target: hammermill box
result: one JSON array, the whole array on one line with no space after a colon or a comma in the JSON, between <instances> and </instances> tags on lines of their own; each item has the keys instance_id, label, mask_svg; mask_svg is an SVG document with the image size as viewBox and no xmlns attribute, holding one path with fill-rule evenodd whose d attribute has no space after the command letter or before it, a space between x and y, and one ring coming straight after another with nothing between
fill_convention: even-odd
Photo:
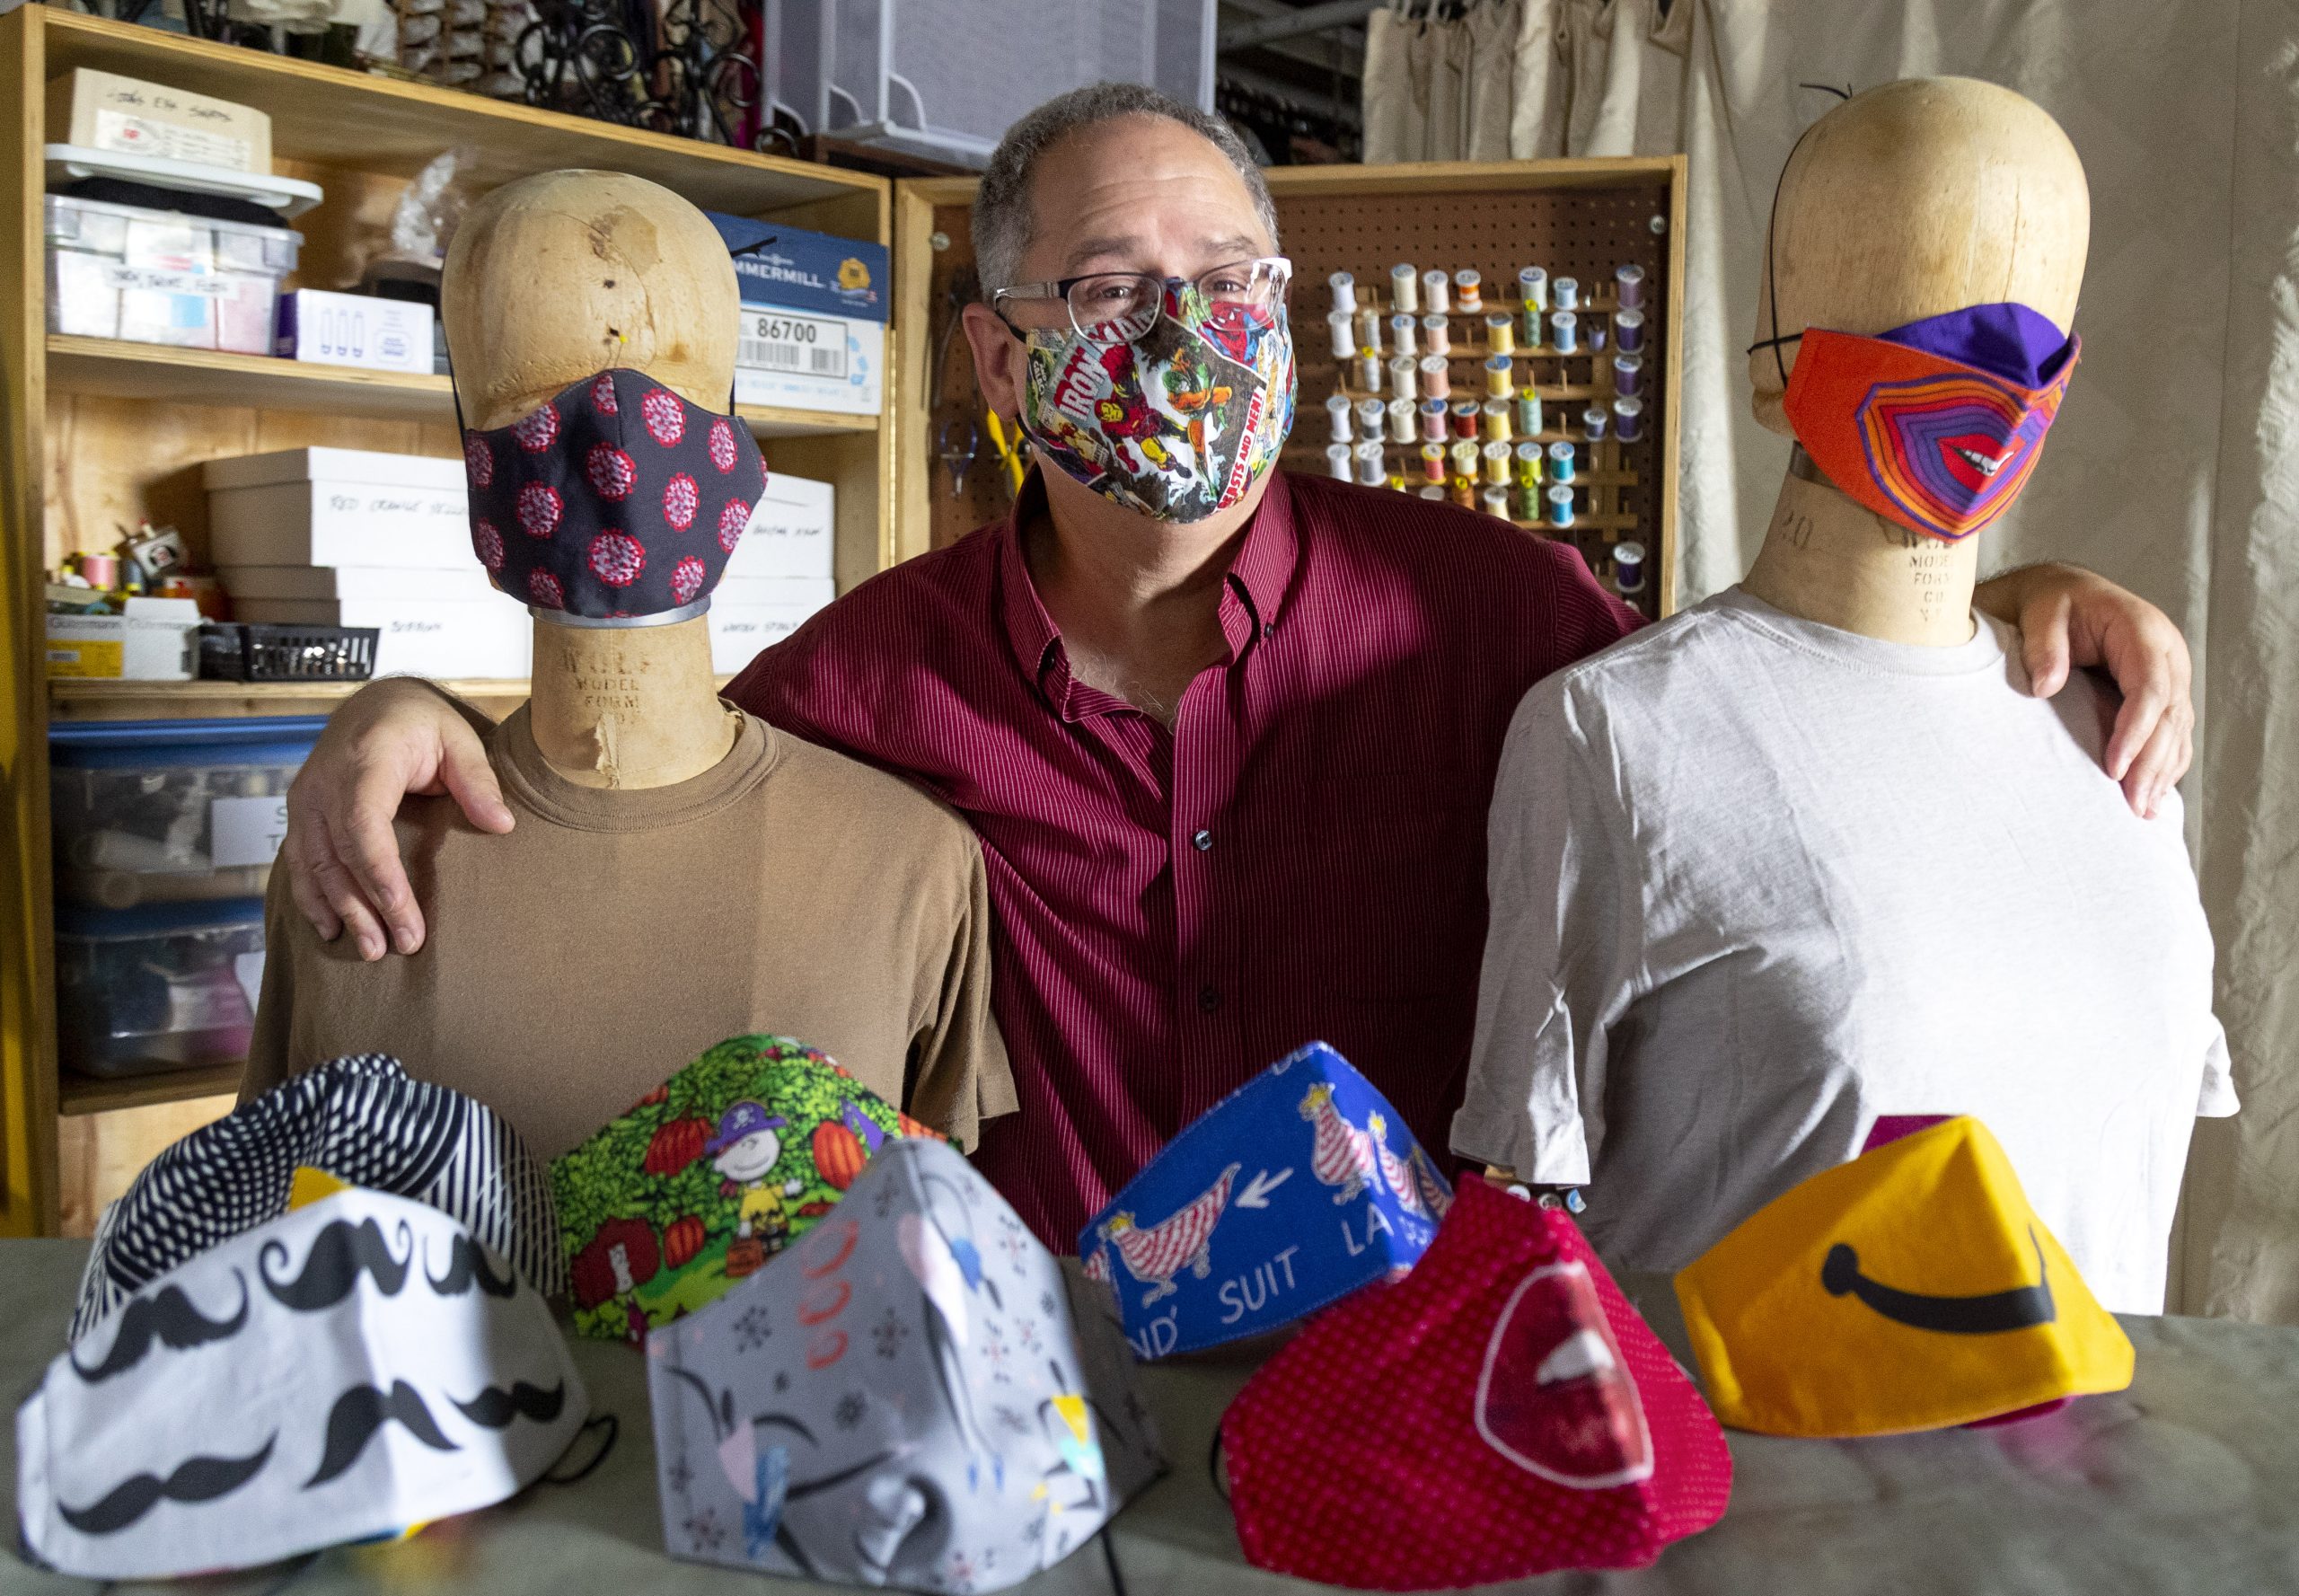
<instances>
[{"instance_id":1,"label":"hammermill box","mask_svg":"<svg viewBox=\"0 0 2299 1596\"><path fill-rule=\"evenodd\" d=\"M88 68L77 68L49 82L47 90L49 141L117 153L153 156L242 172L269 174L272 170L270 120L268 115L253 108L145 81Z\"/></svg>"},{"instance_id":2,"label":"hammermill box","mask_svg":"<svg viewBox=\"0 0 2299 1596\"><path fill-rule=\"evenodd\" d=\"M736 398L741 403L870 415L882 413L889 289L888 253L881 245L716 213L707 213L732 253L741 295L741 329L737 346Z\"/></svg>"}]
</instances>

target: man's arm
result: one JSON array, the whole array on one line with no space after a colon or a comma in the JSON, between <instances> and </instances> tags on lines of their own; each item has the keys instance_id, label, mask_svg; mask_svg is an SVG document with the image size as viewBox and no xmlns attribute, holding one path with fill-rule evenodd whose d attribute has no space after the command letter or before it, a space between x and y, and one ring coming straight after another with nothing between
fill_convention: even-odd
<instances>
[{"instance_id":1,"label":"man's arm","mask_svg":"<svg viewBox=\"0 0 2299 1596\"><path fill-rule=\"evenodd\" d=\"M325 941L348 930L365 959L379 959L389 948L406 955L421 947L426 930L400 854L392 823L405 796L450 794L472 824L486 832L506 833L514 826L480 736L492 722L469 705L420 678L390 678L365 687L335 712L293 784L287 798L288 828L281 851L295 904Z\"/></svg>"},{"instance_id":2,"label":"man's arm","mask_svg":"<svg viewBox=\"0 0 2299 1596\"><path fill-rule=\"evenodd\" d=\"M2032 692L2049 698L2064 686L2072 667L2099 667L2110 673L2123 699L2102 757L2107 772L2120 783L2135 813L2152 817L2162 798L2182 778L2192 758L2191 660L2178 629L2160 609L2094 573L2063 564L2042 564L2008 571L1977 586L1973 602L1986 613L2018 627Z\"/></svg>"}]
</instances>

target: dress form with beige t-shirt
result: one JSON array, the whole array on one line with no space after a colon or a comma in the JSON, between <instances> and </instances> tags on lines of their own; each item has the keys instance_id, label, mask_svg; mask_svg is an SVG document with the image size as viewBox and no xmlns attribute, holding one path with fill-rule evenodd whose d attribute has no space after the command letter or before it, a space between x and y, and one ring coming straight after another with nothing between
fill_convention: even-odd
<instances>
[{"instance_id":1,"label":"dress form with beige t-shirt","mask_svg":"<svg viewBox=\"0 0 2299 1596\"><path fill-rule=\"evenodd\" d=\"M731 260L720 236L696 207L657 184L612 171L555 171L505 185L477 203L454 237L443 274L443 312L466 421L480 432L515 422L569 385L612 366L636 369L703 408L723 409L732 388L740 300ZM530 720L537 746L553 769L579 785L613 789L659 789L715 767L734 745L737 727L716 694L706 617L646 626L584 626L535 609Z\"/></svg>"},{"instance_id":2,"label":"dress form with beige t-shirt","mask_svg":"<svg viewBox=\"0 0 2299 1596\"><path fill-rule=\"evenodd\" d=\"M1972 305L2012 302L2030 307L2066 331L2074 312L2088 250L2089 191L2074 147L2049 115L2014 92L1974 79L1947 77L1900 81L1861 94L1813 124L1783 171L1768 233L1755 350L1748 356L1755 417L1770 430L1793 436L1783 400L1800 346L1767 341L1810 327L1869 336ZM1785 477L1764 543L1742 586L1748 594L1790 614L1888 641L1954 648L1970 639L1978 536L1944 542L1878 515L1830 484L1799 448Z\"/></svg>"}]
</instances>

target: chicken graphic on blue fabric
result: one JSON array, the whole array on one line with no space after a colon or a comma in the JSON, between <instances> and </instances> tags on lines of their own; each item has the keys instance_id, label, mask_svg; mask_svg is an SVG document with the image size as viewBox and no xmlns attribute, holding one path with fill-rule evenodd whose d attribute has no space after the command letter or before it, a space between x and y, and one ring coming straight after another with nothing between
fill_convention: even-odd
<instances>
[{"instance_id":1,"label":"chicken graphic on blue fabric","mask_svg":"<svg viewBox=\"0 0 2299 1596\"><path fill-rule=\"evenodd\" d=\"M1241 1165L1232 1161L1212 1185L1183 1209L1155 1225L1138 1226L1132 1212L1119 1212L1100 1226L1100 1235L1115 1246L1123 1262L1138 1281L1153 1288L1142 1298L1145 1308L1177 1290L1173 1279L1185 1265L1201 1280L1211 1274L1210 1240L1229 1203L1231 1188Z\"/></svg>"}]
</instances>

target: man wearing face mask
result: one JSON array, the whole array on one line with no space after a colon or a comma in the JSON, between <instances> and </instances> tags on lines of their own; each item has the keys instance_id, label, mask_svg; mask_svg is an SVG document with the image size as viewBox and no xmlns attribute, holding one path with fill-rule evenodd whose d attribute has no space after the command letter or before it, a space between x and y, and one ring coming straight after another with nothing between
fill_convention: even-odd
<instances>
[{"instance_id":1,"label":"man wearing face mask","mask_svg":"<svg viewBox=\"0 0 2299 1596\"><path fill-rule=\"evenodd\" d=\"M1249 156L1225 124L1141 88L1105 85L1056 99L1014 125L984 176L973 225L989 303L968 307L965 322L987 401L1020 420L1039 457L1010 518L866 583L753 665L729 695L780 727L905 774L962 812L982 837L997 927L994 998L1023 1111L985 1128L981 1165L1041 1237L1067 1251L1081 1221L1192 1117L1304 1040L1322 1037L1362 1068L1423 1138L1440 1136L1463 1089L1484 919L1484 815L1511 710L1533 681L1624 636L1638 619L1595 584L1576 553L1467 511L1274 470L1294 396L1274 209ZM366 823L410 790L453 789L480 824L506 825L462 714L419 686L382 683L341 711L291 795L287 859L300 904L326 935L346 927L373 957L423 937L387 828ZM2108 663L2132 697L2110 762L2142 806L2185 768L2185 650L2154 609L2083 573L2039 570L1991 583L1982 602L2025 622L2047 687L2076 664Z\"/></svg>"}]
</instances>

